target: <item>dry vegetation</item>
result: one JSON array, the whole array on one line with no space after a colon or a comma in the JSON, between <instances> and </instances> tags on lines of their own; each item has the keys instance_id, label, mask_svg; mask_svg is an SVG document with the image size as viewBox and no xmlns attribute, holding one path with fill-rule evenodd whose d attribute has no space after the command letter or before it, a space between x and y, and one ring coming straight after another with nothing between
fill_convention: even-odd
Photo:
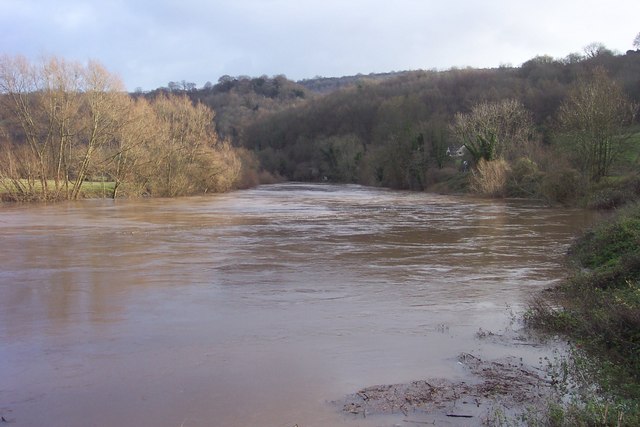
<instances>
[{"instance_id":1,"label":"dry vegetation","mask_svg":"<svg viewBox=\"0 0 640 427\"><path fill-rule=\"evenodd\" d=\"M241 171L241 159L237 150L218 138L213 126L214 113L202 104L194 104L188 97L171 94L148 101L142 98L134 99L124 92L121 82L97 63L91 62L86 66L54 58L34 65L22 57L5 57L0 58L0 102L2 106L0 144L0 184L3 199L16 201L77 199L83 196L83 185L89 181L110 182L110 197L147 195L168 197L208 192L227 191L235 185Z\"/></svg>"}]
</instances>

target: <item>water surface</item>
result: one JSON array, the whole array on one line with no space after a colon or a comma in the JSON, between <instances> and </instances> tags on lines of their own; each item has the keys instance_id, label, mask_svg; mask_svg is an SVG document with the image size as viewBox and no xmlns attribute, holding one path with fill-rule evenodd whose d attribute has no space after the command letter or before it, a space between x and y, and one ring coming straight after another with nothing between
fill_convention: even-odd
<instances>
[{"instance_id":1,"label":"water surface","mask_svg":"<svg viewBox=\"0 0 640 427\"><path fill-rule=\"evenodd\" d=\"M497 355L515 350L475 338L477 330L499 330L509 323L509 311L518 311L531 293L549 285L562 276L562 255L575 232L589 222L589 216L581 211L545 208L532 202L480 200L350 186L281 184L221 195L172 200L88 201L50 205L0 207L0 243L3 253L0 274L0 414L20 426L310 426L380 426L381 420L348 418L327 403L366 386L436 377L461 378L467 375L455 360L461 351L482 355Z\"/></svg>"}]
</instances>

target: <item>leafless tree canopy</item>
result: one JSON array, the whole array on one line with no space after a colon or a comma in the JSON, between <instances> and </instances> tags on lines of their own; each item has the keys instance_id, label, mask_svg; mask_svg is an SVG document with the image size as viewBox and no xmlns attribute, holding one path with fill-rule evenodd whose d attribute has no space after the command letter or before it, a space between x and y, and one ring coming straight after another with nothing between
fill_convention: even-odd
<instances>
[{"instance_id":1,"label":"leafless tree canopy","mask_svg":"<svg viewBox=\"0 0 640 427\"><path fill-rule=\"evenodd\" d=\"M213 126L213 111L201 104L194 105L186 96L171 95L159 97L149 103L142 98L134 100L126 93L120 80L95 61L82 65L53 57L35 65L22 57L3 56L0 60L0 129L0 185L9 198L16 200L45 200L76 199L82 196L83 184L87 181L107 181L115 183L112 194L173 196L213 191L226 191L232 186L239 173L240 162L233 148L218 139Z\"/></svg>"},{"instance_id":2,"label":"leafless tree canopy","mask_svg":"<svg viewBox=\"0 0 640 427\"><path fill-rule=\"evenodd\" d=\"M608 174L611 164L620 152L629 135L623 131L631 124L637 111L637 106L630 101L616 82L609 78L605 70L597 67L591 74L582 77L574 84L566 100L561 104L558 115L561 128L563 132L570 136L568 140L575 159L584 174L592 181L597 181Z\"/></svg>"},{"instance_id":3,"label":"leafless tree canopy","mask_svg":"<svg viewBox=\"0 0 640 427\"><path fill-rule=\"evenodd\" d=\"M509 154L513 147L531 140L533 133L533 121L531 115L525 108L520 101L513 99L508 99L498 102L487 102L476 104L469 113L456 113L452 127L452 131L464 145L471 154L476 162L482 159L489 161L500 158Z\"/></svg>"}]
</instances>

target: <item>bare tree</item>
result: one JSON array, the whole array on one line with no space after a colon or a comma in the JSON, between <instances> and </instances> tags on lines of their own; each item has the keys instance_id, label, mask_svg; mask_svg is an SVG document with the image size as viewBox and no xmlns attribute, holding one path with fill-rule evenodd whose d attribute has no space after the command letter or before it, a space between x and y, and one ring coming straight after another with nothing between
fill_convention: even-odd
<instances>
[{"instance_id":1,"label":"bare tree","mask_svg":"<svg viewBox=\"0 0 640 427\"><path fill-rule=\"evenodd\" d=\"M502 101L491 103L482 103L475 105L470 113L457 113L452 126L452 132L462 142L473 158L476 163L481 159L489 161L504 157L516 145L521 144L531 139L533 132L533 123L531 115L524 107L520 101L512 99L507 99Z\"/></svg>"},{"instance_id":2,"label":"bare tree","mask_svg":"<svg viewBox=\"0 0 640 427\"><path fill-rule=\"evenodd\" d=\"M195 105L184 95L160 96L150 103L142 98L134 100L125 92L121 81L98 63L91 61L85 66L53 57L33 65L25 57L0 57L0 180L3 196L16 200L40 200L74 199L81 197L85 180L110 179L115 184L111 197L117 197L123 187L133 196L146 192L156 195L169 196L228 190L238 178L241 165L236 149L219 140L214 128L214 112L200 103Z\"/></svg>"},{"instance_id":3,"label":"bare tree","mask_svg":"<svg viewBox=\"0 0 640 427\"><path fill-rule=\"evenodd\" d=\"M633 47L634 47L639 50L640 50L640 33L638 33L634 39L633 43Z\"/></svg>"},{"instance_id":4,"label":"bare tree","mask_svg":"<svg viewBox=\"0 0 640 427\"><path fill-rule=\"evenodd\" d=\"M587 58L594 58L599 56L603 54L612 53L603 43L597 42L593 42L585 46L583 49Z\"/></svg>"},{"instance_id":5,"label":"bare tree","mask_svg":"<svg viewBox=\"0 0 640 427\"><path fill-rule=\"evenodd\" d=\"M568 136L568 143L580 168L588 177L592 181L598 181L609 173L610 167L620 152L629 135L624 132L625 128L631 124L639 107L630 101L618 84L608 76L603 68L596 68L591 74L580 78L572 87L567 98L560 107L558 117L561 131Z\"/></svg>"},{"instance_id":6,"label":"bare tree","mask_svg":"<svg viewBox=\"0 0 640 427\"><path fill-rule=\"evenodd\" d=\"M3 173L12 182L12 192L23 199L34 197L36 186L40 185L42 197L46 199L48 194L47 171L47 124L41 120L41 112L38 92L41 88L41 78L36 69L22 56L10 57L4 55L0 61L0 91L3 111L8 115L7 120L11 121L15 133L19 132L14 139L19 139L21 143L27 146L28 150L21 149L13 153L6 154L10 161ZM4 150L12 150L12 144L7 144Z\"/></svg>"},{"instance_id":7,"label":"bare tree","mask_svg":"<svg viewBox=\"0 0 640 427\"><path fill-rule=\"evenodd\" d=\"M71 148L78 131L78 119L80 112L82 100L83 82L82 77L83 71L80 65L76 63L70 63L58 58L52 57L43 64L40 72L42 77L42 88L39 94L42 111L49 125L50 133L48 137L51 141L42 141L48 146L50 167L48 178L53 180L54 199L61 198L63 192L65 198L70 198L72 189L69 185L69 177Z\"/></svg>"},{"instance_id":8,"label":"bare tree","mask_svg":"<svg viewBox=\"0 0 640 427\"><path fill-rule=\"evenodd\" d=\"M79 198L81 187L93 162L96 150L115 136L128 97L118 79L109 73L99 63L91 62L85 67L53 57L34 65L22 57L5 57L0 60L0 87L2 105L8 116L9 125L18 133L4 148L13 152L8 157L14 159L11 174L20 174L11 180L20 199L41 199L48 200L64 198L73 199Z\"/></svg>"},{"instance_id":9,"label":"bare tree","mask_svg":"<svg viewBox=\"0 0 640 427\"><path fill-rule=\"evenodd\" d=\"M213 127L214 112L201 103L194 105L187 96L170 95L158 97L151 104L157 118L157 124L161 137L149 147L150 159L148 165L149 188L152 194L171 197L212 191L227 191L230 187L229 183L237 179L240 169L240 163L234 149L227 144L220 141Z\"/></svg>"},{"instance_id":10,"label":"bare tree","mask_svg":"<svg viewBox=\"0 0 640 427\"><path fill-rule=\"evenodd\" d=\"M104 170L113 184L112 198L117 198L124 188L124 195L137 196L145 193L148 179L144 172L149 159L149 147L161 139L160 130L156 120L155 114L148 101L143 98L138 98L134 101L130 98L126 114L117 132L117 136L104 147L103 162Z\"/></svg>"},{"instance_id":11,"label":"bare tree","mask_svg":"<svg viewBox=\"0 0 640 427\"><path fill-rule=\"evenodd\" d=\"M86 178L95 159L96 151L117 137L119 128L123 125L126 117L129 100L128 96L124 91L124 86L118 78L108 72L101 64L91 61L84 72L84 108L86 116L83 121L83 126L76 142L79 153L78 163L74 172L75 178L71 195L71 199L77 199L80 193L81 187Z\"/></svg>"}]
</instances>

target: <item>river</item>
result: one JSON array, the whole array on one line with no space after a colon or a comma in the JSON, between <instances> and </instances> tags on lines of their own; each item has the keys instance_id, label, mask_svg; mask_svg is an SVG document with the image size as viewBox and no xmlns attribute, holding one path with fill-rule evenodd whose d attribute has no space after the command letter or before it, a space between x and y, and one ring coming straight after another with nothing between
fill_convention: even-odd
<instances>
[{"instance_id":1,"label":"river","mask_svg":"<svg viewBox=\"0 0 640 427\"><path fill-rule=\"evenodd\" d=\"M563 275L562 258L573 235L591 221L590 215L579 210L551 209L528 201L497 201L340 185L291 183L271 185L227 194L178 199L94 200L46 205L0 205L0 415L17 426L264 426L380 426L381 419L360 419L343 414L329 403L366 386L435 377L463 378L467 375L455 360L460 351L492 356L515 349L476 337L478 332L508 329L512 312L519 313L531 294L552 284ZM530 358L541 356L527 349Z\"/></svg>"}]
</instances>

